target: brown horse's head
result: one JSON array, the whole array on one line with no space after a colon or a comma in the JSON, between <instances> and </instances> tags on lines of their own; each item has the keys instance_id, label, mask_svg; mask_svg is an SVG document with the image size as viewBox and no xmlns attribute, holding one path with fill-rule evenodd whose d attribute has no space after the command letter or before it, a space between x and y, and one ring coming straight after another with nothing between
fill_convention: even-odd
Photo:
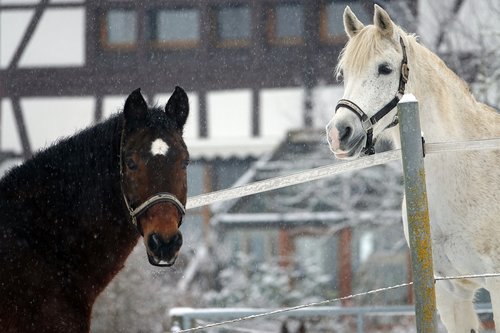
<instances>
[{"instance_id":1,"label":"brown horse's head","mask_svg":"<svg viewBox=\"0 0 500 333\"><path fill-rule=\"evenodd\" d=\"M185 206L187 195L187 180L186 170L189 160L189 155L182 137L183 129L189 113L188 97L182 88L177 87L164 108L148 108L146 102L138 89L131 93L126 100L124 108L124 123L121 144L121 166L122 188L125 202L131 214L132 221L143 236L150 264L161 266L169 266L173 265L182 244L182 235L179 230L185 210Z\"/></svg>"}]
</instances>

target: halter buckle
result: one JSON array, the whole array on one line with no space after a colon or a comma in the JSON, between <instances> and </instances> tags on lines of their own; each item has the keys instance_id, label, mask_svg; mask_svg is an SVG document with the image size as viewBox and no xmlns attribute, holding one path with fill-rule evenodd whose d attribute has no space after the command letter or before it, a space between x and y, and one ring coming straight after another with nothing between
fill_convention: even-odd
<instances>
[{"instance_id":1,"label":"halter buckle","mask_svg":"<svg viewBox=\"0 0 500 333\"><path fill-rule=\"evenodd\" d=\"M408 81L409 75L409 67L407 63L403 63L401 66L401 80L405 83L409 82Z\"/></svg>"},{"instance_id":2,"label":"halter buckle","mask_svg":"<svg viewBox=\"0 0 500 333\"><path fill-rule=\"evenodd\" d=\"M363 128L365 132L369 130L373 127L374 123L372 123L371 119L364 119L366 120L361 120L361 123Z\"/></svg>"}]
</instances>

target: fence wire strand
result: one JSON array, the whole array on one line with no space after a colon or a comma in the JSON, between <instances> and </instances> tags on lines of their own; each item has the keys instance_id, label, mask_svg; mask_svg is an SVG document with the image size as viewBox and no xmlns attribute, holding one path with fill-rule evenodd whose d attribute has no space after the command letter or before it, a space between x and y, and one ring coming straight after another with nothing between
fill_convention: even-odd
<instances>
[{"instance_id":1,"label":"fence wire strand","mask_svg":"<svg viewBox=\"0 0 500 333\"><path fill-rule=\"evenodd\" d=\"M405 287L412 286L414 282L408 282L386 287L379 288L364 292L353 294L347 296L309 303L292 307L283 308L262 313L248 316L241 317L229 320L202 325L192 328L172 331L172 333L182 333L193 332L205 329L232 324L248 320L266 317L273 315L279 314L310 307L318 306L341 301L369 295ZM486 273L484 274L473 274L453 276L444 277L444 276L435 277L434 282L448 280L468 279L487 278L493 278L500 277L500 273Z\"/></svg>"},{"instance_id":2,"label":"fence wire strand","mask_svg":"<svg viewBox=\"0 0 500 333\"><path fill-rule=\"evenodd\" d=\"M352 298L364 296L381 292L400 288L409 286L413 284L413 282L409 282L392 286L375 289L365 292L359 293L337 298L330 299L322 301L314 302L309 303L292 307L283 308L259 314L252 315L219 322L182 330L177 331L174 333L179 333L192 332L204 329L231 324L247 320L255 319L283 313L310 307L324 305L335 302L352 299Z\"/></svg>"}]
</instances>

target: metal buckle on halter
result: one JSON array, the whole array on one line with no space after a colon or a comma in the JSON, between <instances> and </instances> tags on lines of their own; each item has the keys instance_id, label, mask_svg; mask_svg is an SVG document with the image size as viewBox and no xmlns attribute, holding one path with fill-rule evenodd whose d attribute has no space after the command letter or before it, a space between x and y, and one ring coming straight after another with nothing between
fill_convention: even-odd
<instances>
[{"instance_id":1,"label":"metal buckle on halter","mask_svg":"<svg viewBox=\"0 0 500 333\"><path fill-rule=\"evenodd\" d=\"M407 63L405 62L403 62L401 68L401 80L405 83L409 82L408 81L409 75L409 67Z\"/></svg>"},{"instance_id":2,"label":"metal buckle on halter","mask_svg":"<svg viewBox=\"0 0 500 333\"><path fill-rule=\"evenodd\" d=\"M371 119L364 119L366 120L361 120L361 122L362 126L365 131L365 132L372 128L374 124L375 123L372 123Z\"/></svg>"}]
</instances>

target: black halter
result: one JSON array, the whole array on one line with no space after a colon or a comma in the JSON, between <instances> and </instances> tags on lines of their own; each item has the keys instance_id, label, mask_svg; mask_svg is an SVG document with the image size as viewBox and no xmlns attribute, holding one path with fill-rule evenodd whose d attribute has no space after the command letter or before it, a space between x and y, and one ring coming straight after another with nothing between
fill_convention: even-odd
<instances>
[{"instance_id":1,"label":"black halter","mask_svg":"<svg viewBox=\"0 0 500 333\"><path fill-rule=\"evenodd\" d=\"M120 143L120 182L122 195L124 199L125 204L128 210L131 217L131 221L141 235L143 236L143 232L140 226L137 221L137 217L143 213L149 208L155 205L160 202L168 202L173 204L178 210L180 214L180 219L178 223L179 227L182 224L182 220L184 215L186 214L186 210L183 204L178 200L176 196L170 193L166 192L160 192L152 196L146 200L144 202L134 209L130 204L125 193L124 188L123 158L122 153L123 148L124 144L124 139L125 125L122 130L121 138Z\"/></svg>"},{"instance_id":2,"label":"black halter","mask_svg":"<svg viewBox=\"0 0 500 333\"><path fill-rule=\"evenodd\" d=\"M402 49L403 57L401 65L401 70L398 90L394 98L378 111L373 116L369 118L363 110L352 101L345 99L339 100L335 109L335 113L339 108L343 107L355 113L361 121L363 129L365 130L367 136L365 145L362 151L367 155L371 155L375 153L374 147L375 141L373 138L373 129L374 125L391 111L398 103L404 94L405 90L405 86L408 80L409 70L407 59L406 48L403 40L400 36L400 42ZM392 127L398 124L398 120L396 116L394 119L385 129Z\"/></svg>"}]
</instances>

